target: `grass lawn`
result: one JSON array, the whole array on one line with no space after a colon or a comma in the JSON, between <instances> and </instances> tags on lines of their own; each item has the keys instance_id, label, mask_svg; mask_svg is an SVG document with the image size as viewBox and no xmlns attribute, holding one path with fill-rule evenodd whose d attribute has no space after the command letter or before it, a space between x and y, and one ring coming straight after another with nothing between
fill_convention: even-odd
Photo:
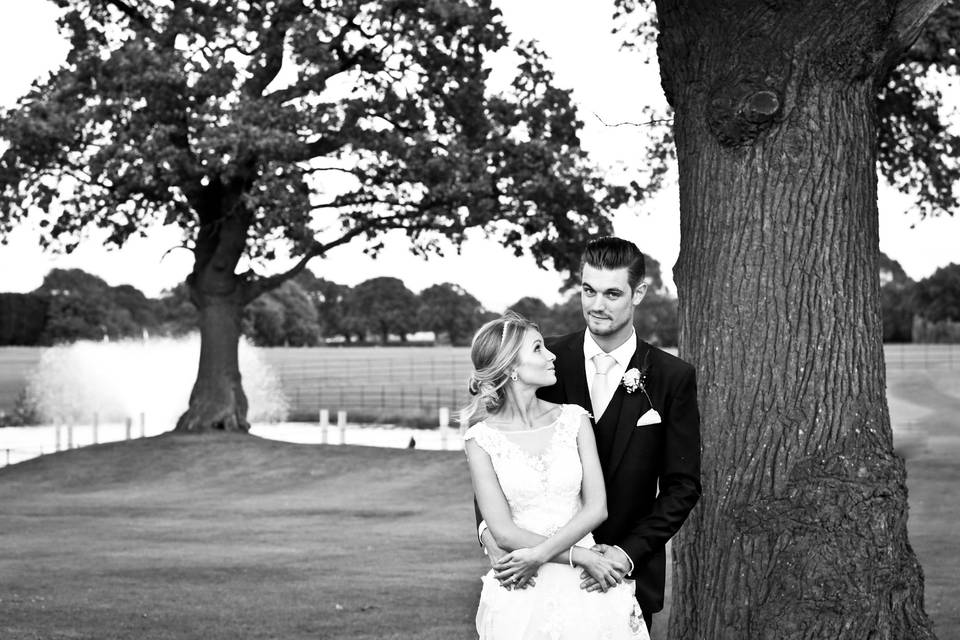
<instances>
[{"instance_id":1,"label":"grass lawn","mask_svg":"<svg viewBox=\"0 0 960 640\"><path fill-rule=\"evenodd\" d=\"M463 454L352 447L295 445L242 436L216 435L198 437L165 435L157 438L105 445L42 457L0 471L0 639L88 638L94 639L241 638L315 639L469 638L484 563L474 543L471 493Z\"/></svg>"},{"instance_id":2,"label":"grass lawn","mask_svg":"<svg viewBox=\"0 0 960 640\"><path fill-rule=\"evenodd\" d=\"M485 563L476 546L467 466L461 453L292 444L221 434L198 437L172 435L74 450L0 468L0 639L248 639L454 639L474 637L472 622ZM960 427L960 386L957 375L920 374L890 381L890 399L895 425L909 415L909 427L898 433L898 446L908 459L911 539L926 572L926 602L940 640L960 640L960 563L954 528L960 520Z\"/></svg>"}]
</instances>

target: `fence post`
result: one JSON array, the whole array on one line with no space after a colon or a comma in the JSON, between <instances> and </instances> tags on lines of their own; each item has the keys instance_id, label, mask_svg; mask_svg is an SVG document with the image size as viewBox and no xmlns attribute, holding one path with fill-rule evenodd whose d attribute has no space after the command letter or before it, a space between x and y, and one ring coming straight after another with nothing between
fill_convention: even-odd
<instances>
[{"instance_id":1,"label":"fence post","mask_svg":"<svg viewBox=\"0 0 960 640\"><path fill-rule=\"evenodd\" d=\"M440 407L438 410L440 440L440 444L441 450L447 450L448 429L449 425L450 411L448 407Z\"/></svg>"},{"instance_id":2,"label":"fence post","mask_svg":"<svg viewBox=\"0 0 960 640\"><path fill-rule=\"evenodd\" d=\"M61 449L61 424L58 420L55 424L55 452L59 452Z\"/></svg>"},{"instance_id":3,"label":"fence post","mask_svg":"<svg viewBox=\"0 0 960 640\"><path fill-rule=\"evenodd\" d=\"M73 431L74 431L72 419L67 425L67 450L74 448L73 437Z\"/></svg>"},{"instance_id":4,"label":"fence post","mask_svg":"<svg viewBox=\"0 0 960 640\"><path fill-rule=\"evenodd\" d=\"M92 436L93 440L93 444L98 444L99 413L95 411L93 415Z\"/></svg>"},{"instance_id":5,"label":"fence post","mask_svg":"<svg viewBox=\"0 0 960 640\"><path fill-rule=\"evenodd\" d=\"M141 412L139 418L140 416L140 436L141 438L145 437L146 433L145 432L145 413Z\"/></svg>"},{"instance_id":6,"label":"fence post","mask_svg":"<svg viewBox=\"0 0 960 640\"><path fill-rule=\"evenodd\" d=\"M321 444L327 444L328 437L329 417L329 410L325 409L321 409L319 413L319 417L321 430Z\"/></svg>"},{"instance_id":7,"label":"fence post","mask_svg":"<svg viewBox=\"0 0 960 640\"><path fill-rule=\"evenodd\" d=\"M347 413L345 410L338 410L337 415L337 421L338 427L340 431L340 444L346 444L346 435Z\"/></svg>"},{"instance_id":8,"label":"fence post","mask_svg":"<svg viewBox=\"0 0 960 640\"><path fill-rule=\"evenodd\" d=\"M125 440L131 440L132 422L132 417L125 417Z\"/></svg>"}]
</instances>

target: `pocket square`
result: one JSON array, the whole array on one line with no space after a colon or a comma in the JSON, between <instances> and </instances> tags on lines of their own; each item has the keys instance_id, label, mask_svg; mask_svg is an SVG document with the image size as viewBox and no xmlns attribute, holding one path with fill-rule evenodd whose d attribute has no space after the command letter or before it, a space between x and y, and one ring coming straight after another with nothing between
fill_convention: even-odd
<instances>
[{"instance_id":1,"label":"pocket square","mask_svg":"<svg viewBox=\"0 0 960 640\"><path fill-rule=\"evenodd\" d=\"M644 426L658 424L662 421L660 414L655 409L650 409L640 417L635 426Z\"/></svg>"}]
</instances>

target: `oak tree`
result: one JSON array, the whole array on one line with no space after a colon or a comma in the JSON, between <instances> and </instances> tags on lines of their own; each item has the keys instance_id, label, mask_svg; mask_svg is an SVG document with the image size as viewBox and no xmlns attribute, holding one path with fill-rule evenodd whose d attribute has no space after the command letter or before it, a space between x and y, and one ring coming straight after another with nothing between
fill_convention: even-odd
<instances>
[{"instance_id":1,"label":"oak tree","mask_svg":"<svg viewBox=\"0 0 960 640\"><path fill-rule=\"evenodd\" d=\"M388 232L404 234L415 252L439 251L444 236L458 245L468 228L479 228L518 251L529 250L538 262L564 271L587 237L611 230L607 212L627 199L627 190L607 184L589 163L577 137L581 125L568 91L556 88L541 53L531 44L516 45L517 73L507 87L488 86L488 57L508 46L508 32L489 0L244 0L238 1L56 0L63 11L59 26L72 45L65 63L2 115L0 135L9 145L0 158L0 238L32 212L39 212L43 245L70 251L91 226L107 230L109 244L120 245L159 221L179 225L195 261L185 283L199 316L201 350L197 380L177 430L247 430L247 405L236 361L242 307L301 271L310 259L352 242L375 252ZM285 253L295 258L295 265L279 273L270 260Z\"/></svg>"},{"instance_id":2,"label":"oak tree","mask_svg":"<svg viewBox=\"0 0 960 640\"><path fill-rule=\"evenodd\" d=\"M886 397L879 296L877 174L914 196L922 216L957 210L960 140L944 120L933 76L957 74L960 3L941 0L828 1L658 0L652 3L618 0L619 17L640 25L634 37L656 39L662 85L673 115L669 139L674 141L679 178L681 247L674 275L678 287L681 355L697 367L703 428L703 498L673 543L674 571L671 639L808 638L932 639L931 624L923 608L922 571L908 541L904 461L894 453ZM656 5L654 20L635 20L648 5Z\"/></svg>"}]
</instances>

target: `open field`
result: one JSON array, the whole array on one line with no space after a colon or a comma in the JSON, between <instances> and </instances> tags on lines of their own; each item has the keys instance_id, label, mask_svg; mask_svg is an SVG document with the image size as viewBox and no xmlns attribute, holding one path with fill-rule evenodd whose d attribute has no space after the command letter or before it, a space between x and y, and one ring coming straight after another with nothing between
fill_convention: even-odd
<instances>
[{"instance_id":1,"label":"open field","mask_svg":"<svg viewBox=\"0 0 960 640\"><path fill-rule=\"evenodd\" d=\"M96 640L197 638L222 639L456 639L473 637L472 618L485 564L475 545L470 485L463 456L458 453L292 444L216 433L202 438L171 435L73 450L0 469L0 549L0 638L12 640L67 638ZM960 640L960 560L954 531L960 516L960 374L914 372L890 382L890 402L895 424L909 425L897 433L897 447L908 459L911 540L926 573L926 602L940 640ZM660 615L654 630L662 630L666 616Z\"/></svg>"},{"instance_id":2,"label":"open field","mask_svg":"<svg viewBox=\"0 0 960 640\"><path fill-rule=\"evenodd\" d=\"M470 370L468 349L448 347L377 347L327 348L255 348L255 352L263 363L273 371L288 402L290 418L296 420L316 420L320 409L343 410L367 422L406 422L434 426L438 407L456 408L468 401L465 386ZM960 345L889 345L885 346L888 374L893 378L901 373L934 368L960 372ZM3 347L0 351L0 411L10 412L44 349L39 348ZM196 360L190 360L177 374L181 379L192 380L195 375ZM137 368L136 357L132 355L128 368ZM117 366L119 375L128 370L126 366Z\"/></svg>"}]
</instances>

